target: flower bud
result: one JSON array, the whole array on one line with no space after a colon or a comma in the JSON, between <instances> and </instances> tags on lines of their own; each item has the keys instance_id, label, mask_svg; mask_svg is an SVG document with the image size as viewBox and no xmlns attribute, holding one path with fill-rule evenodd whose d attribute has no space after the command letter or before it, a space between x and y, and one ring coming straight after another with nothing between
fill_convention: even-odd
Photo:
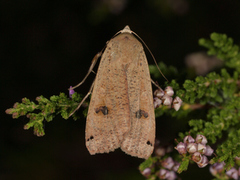
<instances>
[{"instance_id":1,"label":"flower bud","mask_svg":"<svg viewBox=\"0 0 240 180\"><path fill-rule=\"evenodd\" d=\"M197 163L200 168L202 168L208 165L208 161L209 162L207 157L203 155L201 161L198 163Z\"/></svg>"},{"instance_id":2,"label":"flower bud","mask_svg":"<svg viewBox=\"0 0 240 180\"><path fill-rule=\"evenodd\" d=\"M22 98L22 103L27 103L28 102L27 98Z\"/></svg>"},{"instance_id":3,"label":"flower bud","mask_svg":"<svg viewBox=\"0 0 240 180\"><path fill-rule=\"evenodd\" d=\"M176 173L173 171L169 171L166 179L169 180L175 180L177 177Z\"/></svg>"},{"instance_id":4,"label":"flower bud","mask_svg":"<svg viewBox=\"0 0 240 180\"><path fill-rule=\"evenodd\" d=\"M182 104L182 101L178 96L174 98L173 103L173 107L177 112L179 110Z\"/></svg>"},{"instance_id":5,"label":"flower bud","mask_svg":"<svg viewBox=\"0 0 240 180\"><path fill-rule=\"evenodd\" d=\"M19 117L19 113L15 112L12 113L12 118L14 119Z\"/></svg>"},{"instance_id":6,"label":"flower bud","mask_svg":"<svg viewBox=\"0 0 240 180\"><path fill-rule=\"evenodd\" d=\"M180 166L180 163L179 162L175 162L173 167L172 168L173 171L177 172Z\"/></svg>"},{"instance_id":7,"label":"flower bud","mask_svg":"<svg viewBox=\"0 0 240 180\"><path fill-rule=\"evenodd\" d=\"M237 169L233 168L229 169L231 170L226 171L226 175L229 177L234 179L237 180L239 175L238 176L238 172Z\"/></svg>"},{"instance_id":8,"label":"flower bud","mask_svg":"<svg viewBox=\"0 0 240 180\"><path fill-rule=\"evenodd\" d=\"M70 86L69 91L69 97L72 98L72 96L75 92L72 88L72 86Z\"/></svg>"},{"instance_id":9,"label":"flower bud","mask_svg":"<svg viewBox=\"0 0 240 180\"><path fill-rule=\"evenodd\" d=\"M164 92L162 89L158 89L154 91L154 96L155 96L159 98L163 97L165 93Z\"/></svg>"},{"instance_id":10,"label":"flower bud","mask_svg":"<svg viewBox=\"0 0 240 180\"><path fill-rule=\"evenodd\" d=\"M200 163L202 161L202 157L201 153L197 152L195 152L192 156L192 160L197 163Z\"/></svg>"},{"instance_id":11,"label":"flower bud","mask_svg":"<svg viewBox=\"0 0 240 180\"><path fill-rule=\"evenodd\" d=\"M25 124L23 128L25 130L29 129L31 127L29 125Z\"/></svg>"},{"instance_id":12,"label":"flower bud","mask_svg":"<svg viewBox=\"0 0 240 180\"><path fill-rule=\"evenodd\" d=\"M204 154L206 151L206 146L204 144L198 143L197 146L197 151L201 153L202 154Z\"/></svg>"},{"instance_id":13,"label":"flower bud","mask_svg":"<svg viewBox=\"0 0 240 180\"><path fill-rule=\"evenodd\" d=\"M196 152L197 150L197 144L195 143L189 143L187 146L187 151L191 154Z\"/></svg>"},{"instance_id":14,"label":"flower bud","mask_svg":"<svg viewBox=\"0 0 240 180\"><path fill-rule=\"evenodd\" d=\"M168 96L169 95L165 95L162 97L163 105L170 106L172 103L172 97Z\"/></svg>"},{"instance_id":15,"label":"flower bud","mask_svg":"<svg viewBox=\"0 0 240 180\"><path fill-rule=\"evenodd\" d=\"M206 146L206 150L204 154L204 155L209 156L211 156L213 154L214 150L208 145Z\"/></svg>"},{"instance_id":16,"label":"flower bud","mask_svg":"<svg viewBox=\"0 0 240 180\"><path fill-rule=\"evenodd\" d=\"M180 142L175 148L179 153L180 154L186 154L187 152L186 148L186 144L182 142Z\"/></svg>"},{"instance_id":17,"label":"flower bud","mask_svg":"<svg viewBox=\"0 0 240 180\"><path fill-rule=\"evenodd\" d=\"M195 140L192 136L188 135L189 136L185 136L184 139L184 143L194 143L195 141Z\"/></svg>"},{"instance_id":18,"label":"flower bud","mask_svg":"<svg viewBox=\"0 0 240 180\"><path fill-rule=\"evenodd\" d=\"M145 177L148 178L151 174L151 169L149 168L147 168L145 169L140 173Z\"/></svg>"},{"instance_id":19,"label":"flower bud","mask_svg":"<svg viewBox=\"0 0 240 180\"><path fill-rule=\"evenodd\" d=\"M16 108L14 109L18 108L19 103L15 102L17 103L14 103L13 108Z\"/></svg>"},{"instance_id":20,"label":"flower bud","mask_svg":"<svg viewBox=\"0 0 240 180\"><path fill-rule=\"evenodd\" d=\"M164 159L161 163L162 166L167 169L171 170L174 165L174 162L172 158L171 157L167 157L169 158Z\"/></svg>"},{"instance_id":21,"label":"flower bud","mask_svg":"<svg viewBox=\"0 0 240 180\"><path fill-rule=\"evenodd\" d=\"M160 179L167 179L169 176L169 171L165 169L160 169L158 173L159 180Z\"/></svg>"},{"instance_id":22,"label":"flower bud","mask_svg":"<svg viewBox=\"0 0 240 180\"><path fill-rule=\"evenodd\" d=\"M40 102L39 101L42 99L39 95L39 97L36 97L36 101Z\"/></svg>"},{"instance_id":23,"label":"flower bud","mask_svg":"<svg viewBox=\"0 0 240 180\"><path fill-rule=\"evenodd\" d=\"M200 135L198 134L196 138L196 143L198 143L207 144L207 140L205 136L204 135Z\"/></svg>"},{"instance_id":24,"label":"flower bud","mask_svg":"<svg viewBox=\"0 0 240 180\"><path fill-rule=\"evenodd\" d=\"M157 97L154 97L153 102L154 103L154 107L155 109L159 107L162 103L162 100Z\"/></svg>"},{"instance_id":25,"label":"flower bud","mask_svg":"<svg viewBox=\"0 0 240 180\"><path fill-rule=\"evenodd\" d=\"M6 112L4 113L8 114L12 114L13 110L14 109L8 109L4 111Z\"/></svg>"},{"instance_id":26,"label":"flower bud","mask_svg":"<svg viewBox=\"0 0 240 180\"><path fill-rule=\"evenodd\" d=\"M167 94L169 96L173 96L174 92L172 87L171 86L167 86L164 91L166 95Z\"/></svg>"},{"instance_id":27,"label":"flower bud","mask_svg":"<svg viewBox=\"0 0 240 180\"><path fill-rule=\"evenodd\" d=\"M164 147L158 146L160 147L156 147L154 151L156 156L161 157L165 155L166 153L166 149Z\"/></svg>"}]
</instances>

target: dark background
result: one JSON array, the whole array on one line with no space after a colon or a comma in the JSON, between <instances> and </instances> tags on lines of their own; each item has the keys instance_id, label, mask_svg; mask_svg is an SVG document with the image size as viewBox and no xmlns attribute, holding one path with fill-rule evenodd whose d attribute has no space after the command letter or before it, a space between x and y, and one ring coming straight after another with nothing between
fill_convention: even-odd
<instances>
[{"instance_id":1,"label":"dark background","mask_svg":"<svg viewBox=\"0 0 240 180\"><path fill-rule=\"evenodd\" d=\"M118 150L113 153L91 156L85 146L85 118L75 121L71 117L68 121L58 117L52 122L45 124L45 137L34 137L32 129L23 131L23 125L28 121L26 117L14 119L4 113L5 109L10 108L15 102L20 101L24 96L34 101L36 96L43 95L48 98L52 95L57 95L61 92L68 93L69 85L75 85L81 81L85 75L95 54L103 48L106 42L117 32L127 25L141 37L152 51L158 61L162 61L168 65L177 66L179 71L185 68L184 59L190 53L205 50L198 45L198 39L203 37L207 38L213 32L225 33L229 36L234 38L235 43L239 44L240 36L240 2L236 0L109 0L90 0L84 1L80 0L58 1L34 0L23 0L19 1L9 0L1 0L0 5L0 57L1 87L0 164L0 179L49 179L144 179L137 169L142 160L129 156ZM186 130L179 120L166 119L157 119L157 136L163 143L172 142L177 136L177 132ZM200 169L194 163L188 170L179 176L183 179L193 179L211 179L208 168ZM95 75L91 75L83 86L76 90L81 93L86 94ZM148 56L149 64L153 64L153 60Z\"/></svg>"}]
</instances>

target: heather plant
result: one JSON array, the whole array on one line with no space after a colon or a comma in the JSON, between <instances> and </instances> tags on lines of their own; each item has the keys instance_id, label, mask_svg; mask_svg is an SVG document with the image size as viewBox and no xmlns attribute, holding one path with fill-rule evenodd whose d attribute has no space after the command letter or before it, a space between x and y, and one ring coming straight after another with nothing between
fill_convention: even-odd
<instances>
[{"instance_id":1,"label":"heather plant","mask_svg":"<svg viewBox=\"0 0 240 180\"><path fill-rule=\"evenodd\" d=\"M189 164L196 165L200 168L209 168L212 175L217 179L237 179L240 175L240 138L240 117L240 94L239 90L240 86L239 76L240 70L240 56L239 47L233 43L233 39L224 34L212 33L209 39L200 39L199 44L207 49L207 55L216 57L222 61L221 69L212 71L205 75L199 75L193 78L186 79L178 82L179 76L185 76L184 73L179 73L176 67L170 66L169 67L162 63L159 63L159 67L165 75L171 74L173 80L166 82L164 90L158 88L154 93L154 103L156 118L165 115L171 116L178 119L185 118L192 112L202 110L203 113L195 114L195 119L188 119L188 130L185 132L179 132L179 135L172 142L172 146L163 146L156 140L155 147L153 155L139 166L140 173L148 179L178 179L178 174L188 170ZM83 97L78 93L70 89L69 94L61 93L58 95L53 95L49 99L42 96L37 97L36 101L32 101L27 98L23 98L21 102L15 103L13 107L6 110L6 114L11 114L13 118L18 118L25 115L29 120L24 126L24 130L33 128L34 135L41 136L45 134L43 123L52 121L56 115L61 115L64 119L68 119L70 114L74 111ZM158 78L160 75L155 66L149 66L152 77ZM78 113L74 113L72 116L75 121L79 118ZM87 107L83 112L86 117L87 112ZM89 106L86 100L84 107Z\"/></svg>"}]
</instances>

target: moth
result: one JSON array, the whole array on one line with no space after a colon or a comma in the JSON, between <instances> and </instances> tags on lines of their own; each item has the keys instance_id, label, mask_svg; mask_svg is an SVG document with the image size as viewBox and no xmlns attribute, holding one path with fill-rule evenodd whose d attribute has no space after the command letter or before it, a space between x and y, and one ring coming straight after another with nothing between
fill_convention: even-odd
<instances>
[{"instance_id":1,"label":"moth","mask_svg":"<svg viewBox=\"0 0 240 180\"><path fill-rule=\"evenodd\" d=\"M147 159L153 153L155 138L155 118L151 80L146 56L142 45L134 35L128 26L127 26L108 42L102 55L94 83L92 86L92 94L87 115L85 136L86 142L86 146L91 155L99 153L108 153L120 147L125 153L135 157ZM101 55L98 54L96 58L97 58Z\"/></svg>"}]
</instances>

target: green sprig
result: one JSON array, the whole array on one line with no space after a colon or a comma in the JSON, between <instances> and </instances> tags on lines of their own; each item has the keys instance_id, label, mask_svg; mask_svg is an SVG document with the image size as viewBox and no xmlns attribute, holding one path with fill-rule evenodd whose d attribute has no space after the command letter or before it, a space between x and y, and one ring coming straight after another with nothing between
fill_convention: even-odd
<instances>
[{"instance_id":1,"label":"green sprig","mask_svg":"<svg viewBox=\"0 0 240 180\"><path fill-rule=\"evenodd\" d=\"M237 45L233 44L233 40L232 38L228 38L226 34L212 33L210 37L211 39L212 40L204 39L203 38L199 40L199 45L203 46L207 48L208 48L208 54L211 55L216 55L219 59L223 60L225 64L227 67L235 69L238 72L240 72L240 55L239 48Z\"/></svg>"},{"instance_id":2,"label":"green sprig","mask_svg":"<svg viewBox=\"0 0 240 180\"><path fill-rule=\"evenodd\" d=\"M24 129L28 129L32 127L34 128L34 134L38 136L42 136L45 134L43 126L43 121L49 122L51 121L59 114L65 119L69 119L69 114L76 108L79 103L81 99L80 95L75 92L72 96L72 98L70 98L66 95L64 93L60 93L59 96L54 95L50 97L50 99L45 98L44 96L40 96L36 98L37 103L33 102L26 98L22 98L22 103L15 103L13 107L14 108L7 109L6 112L8 114L12 114L13 119L14 118L18 118L21 116L25 116L29 118L29 122L28 123L24 125ZM76 120L77 119L77 115L75 113L72 117Z\"/></svg>"}]
</instances>

